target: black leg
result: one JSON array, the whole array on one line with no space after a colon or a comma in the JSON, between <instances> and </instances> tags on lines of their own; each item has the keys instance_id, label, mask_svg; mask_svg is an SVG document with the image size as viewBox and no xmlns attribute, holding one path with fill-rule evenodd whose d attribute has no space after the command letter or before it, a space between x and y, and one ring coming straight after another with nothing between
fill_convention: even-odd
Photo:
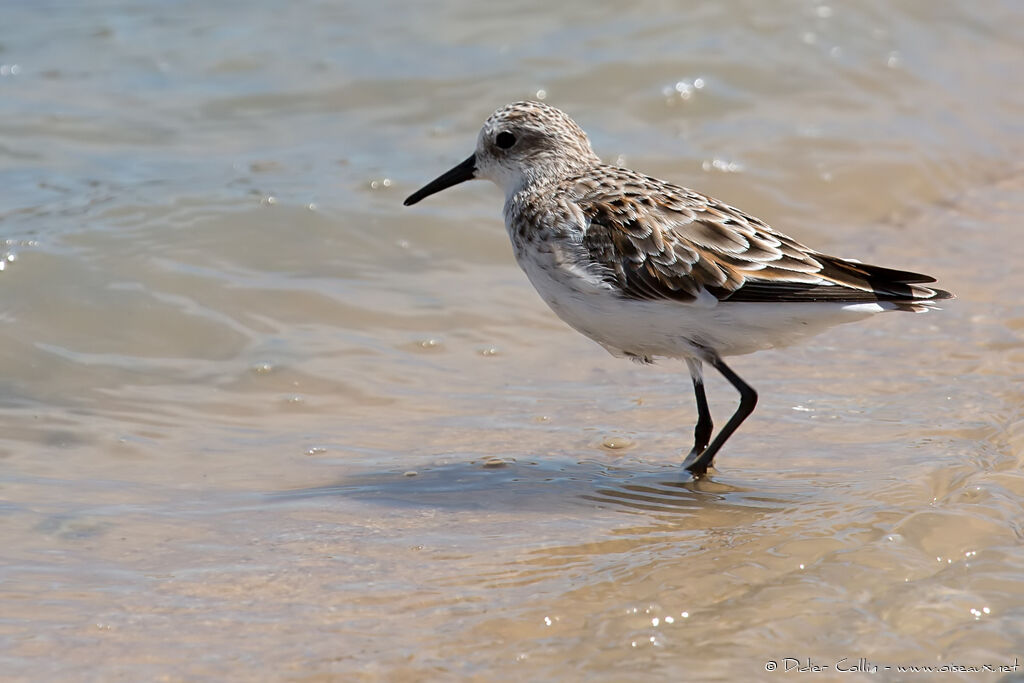
<instances>
[{"instance_id":1,"label":"black leg","mask_svg":"<svg viewBox=\"0 0 1024 683\"><path fill-rule=\"evenodd\" d=\"M718 357L714 355L709 362L740 392L740 402L738 408L708 447L696 457L692 459L688 456L683 465L695 475L703 475L712 463L715 456L725 442L739 426L754 410L757 400L757 392L737 375Z\"/></svg>"},{"instance_id":2,"label":"black leg","mask_svg":"<svg viewBox=\"0 0 1024 683\"><path fill-rule=\"evenodd\" d=\"M702 362L698 359L687 359L687 364L692 378L698 413L698 419L694 431L694 444L692 450L686 457L685 462L697 458L707 447L713 432L713 426L712 417L708 405L704 387L702 368Z\"/></svg>"}]
</instances>

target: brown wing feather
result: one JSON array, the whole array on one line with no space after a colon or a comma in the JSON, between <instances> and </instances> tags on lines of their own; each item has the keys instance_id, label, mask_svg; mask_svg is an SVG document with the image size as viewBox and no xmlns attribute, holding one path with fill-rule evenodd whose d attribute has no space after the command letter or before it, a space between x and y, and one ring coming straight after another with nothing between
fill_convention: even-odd
<instances>
[{"instance_id":1,"label":"brown wing feather","mask_svg":"<svg viewBox=\"0 0 1024 683\"><path fill-rule=\"evenodd\" d=\"M723 301L831 302L914 301L949 298L950 293L918 284L934 282L930 276L853 262L819 253L774 230L755 217L692 191L618 168L604 167L602 181L577 182L574 187L575 201L589 221L582 244L628 298L691 301L704 289Z\"/></svg>"}]
</instances>

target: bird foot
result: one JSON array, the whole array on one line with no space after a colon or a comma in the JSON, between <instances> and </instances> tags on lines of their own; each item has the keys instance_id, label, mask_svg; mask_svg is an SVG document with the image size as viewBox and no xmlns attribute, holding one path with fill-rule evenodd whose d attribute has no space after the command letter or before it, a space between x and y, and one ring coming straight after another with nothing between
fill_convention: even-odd
<instances>
[{"instance_id":1,"label":"bird foot","mask_svg":"<svg viewBox=\"0 0 1024 683\"><path fill-rule=\"evenodd\" d=\"M690 472L696 479L705 475L711 462L705 460L701 457L705 451L698 451L694 449L687 455L682 464L684 468Z\"/></svg>"}]
</instances>

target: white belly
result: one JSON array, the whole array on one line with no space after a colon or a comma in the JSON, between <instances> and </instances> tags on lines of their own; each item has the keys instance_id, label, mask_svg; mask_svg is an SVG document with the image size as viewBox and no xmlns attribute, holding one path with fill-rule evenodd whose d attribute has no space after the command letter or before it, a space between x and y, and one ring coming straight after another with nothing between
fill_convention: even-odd
<instances>
[{"instance_id":1,"label":"white belly","mask_svg":"<svg viewBox=\"0 0 1024 683\"><path fill-rule=\"evenodd\" d=\"M738 303L720 302L707 292L695 302L653 301L625 299L597 275L576 264L558 245L535 243L516 247L517 261L542 298L561 319L614 354L644 357L707 358L707 349L721 356L739 355L795 343L837 324L859 320L888 308L884 304L786 303Z\"/></svg>"}]
</instances>

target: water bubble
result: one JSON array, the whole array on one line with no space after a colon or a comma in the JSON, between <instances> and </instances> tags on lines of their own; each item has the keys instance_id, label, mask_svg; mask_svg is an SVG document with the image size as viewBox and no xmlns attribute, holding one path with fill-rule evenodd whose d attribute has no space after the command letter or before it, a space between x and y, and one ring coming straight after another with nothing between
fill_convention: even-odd
<instances>
[{"instance_id":1,"label":"water bubble","mask_svg":"<svg viewBox=\"0 0 1024 683\"><path fill-rule=\"evenodd\" d=\"M704 88L706 84L705 79L698 77L691 82L684 80L680 80L673 84L664 86L661 91L667 105L672 106L682 100L689 100L693 95L695 91Z\"/></svg>"},{"instance_id":2,"label":"water bubble","mask_svg":"<svg viewBox=\"0 0 1024 683\"><path fill-rule=\"evenodd\" d=\"M614 436L613 437L609 437L603 440L601 446L610 450L622 450L631 447L634 443L629 439L624 437Z\"/></svg>"},{"instance_id":3,"label":"water bubble","mask_svg":"<svg viewBox=\"0 0 1024 683\"><path fill-rule=\"evenodd\" d=\"M702 162L702 170L709 171L713 170L726 173L735 173L743 170L743 165L738 162L725 160L716 158L711 160L706 160Z\"/></svg>"}]
</instances>

